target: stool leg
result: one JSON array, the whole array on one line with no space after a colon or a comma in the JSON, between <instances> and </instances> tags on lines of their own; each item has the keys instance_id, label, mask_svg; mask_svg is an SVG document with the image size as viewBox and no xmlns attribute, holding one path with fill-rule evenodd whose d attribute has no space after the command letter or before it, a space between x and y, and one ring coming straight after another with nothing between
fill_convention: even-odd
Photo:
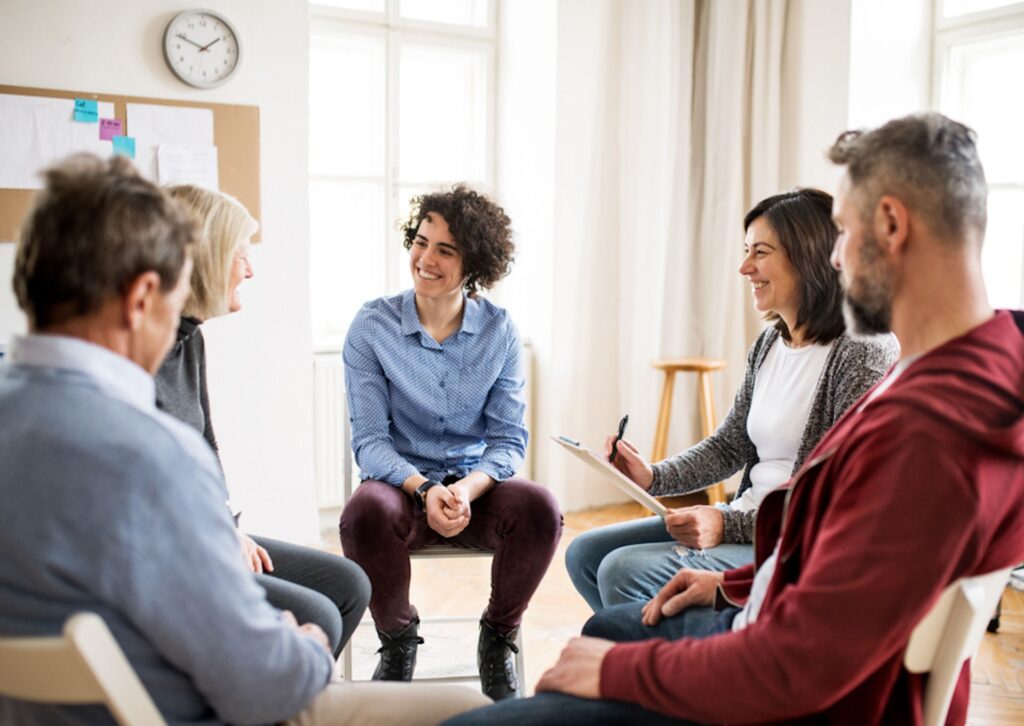
<instances>
[{"instance_id":1,"label":"stool leg","mask_svg":"<svg viewBox=\"0 0 1024 726\"><path fill-rule=\"evenodd\" d=\"M704 439L712 434L716 425L715 419L714 404L710 372L702 370L699 374L699 403L702 435ZM723 484L720 482L706 489L707 496L710 504L722 503L726 501L726 497Z\"/></svg>"},{"instance_id":2,"label":"stool leg","mask_svg":"<svg viewBox=\"0 0 1024 726\"><path fill-rule=\"evenodd\" d=\"M674 383L674 371L666 370L665 373L657 422L656 426L654 444L652 455L652 463L660 461L665 458L670 420Z\"/></svg>"},{"instance_id":3,"label":"stool leg","mask_svg":"<svg viewBox=\"0 0 1024 726\"><path fill-rule=\"evenodd\" d=\"M515 655L515 663L516 671L522 692L525 692L525 664L523 634L523 624L521 623L517 633L515 643L519 651Z\"/></svg>"}]
</instances>

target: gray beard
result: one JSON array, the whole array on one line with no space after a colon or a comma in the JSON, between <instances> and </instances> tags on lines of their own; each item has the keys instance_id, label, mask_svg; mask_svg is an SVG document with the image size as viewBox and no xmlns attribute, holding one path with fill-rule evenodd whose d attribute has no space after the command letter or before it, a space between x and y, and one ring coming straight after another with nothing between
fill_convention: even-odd
<instances>
[{"instance_id":1,"label":"gray beard","mask_svg":"<svg viewBox=\"0 0 1024 726\"><path fill-rule=\"evenodd\" d=\"M859 301L854 301L845 295L843 303L843 312L847 331L853 338L869 338L876 335L885 334L891 332L891 305L888 300L880 301L871 301L875 305L869 305Z\"/></svg>"}]
</instances>

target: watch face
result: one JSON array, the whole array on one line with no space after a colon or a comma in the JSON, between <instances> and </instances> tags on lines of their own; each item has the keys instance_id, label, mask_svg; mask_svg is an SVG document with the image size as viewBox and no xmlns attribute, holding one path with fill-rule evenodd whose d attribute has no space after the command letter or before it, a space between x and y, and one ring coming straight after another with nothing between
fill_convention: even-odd
<instances>
[{"instance_id":1,"label":"watch face","mask_svg":"<svg viewBox=\"0 0 1024 726\"><path fill-rule=\"evenodd\" d=\"M171 70L184 82L200 88L211 88L224 83L239 68L241 48L237 33L226 19L214 12L205 10L194 10L180 13L168 25L164 38L164 56Z\"/></svg>"}]
</instances>

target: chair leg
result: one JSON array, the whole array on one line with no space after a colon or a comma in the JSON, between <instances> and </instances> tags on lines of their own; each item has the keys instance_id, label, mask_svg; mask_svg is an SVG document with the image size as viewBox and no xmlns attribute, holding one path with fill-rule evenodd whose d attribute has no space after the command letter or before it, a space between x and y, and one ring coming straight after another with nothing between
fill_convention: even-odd
<instances>
[{"instance_id":1,"label":"chair leg","mask_svg":"<svg viewBox=\"0 0 1024 726\"><path fill-rule=\"evenodd\" d=\"M657 422L656 424L654 444L651 462L658 462L665 458L671 412L674 383L674 371L666 370L665 373Z\"/></svg>"},{"instance_id":2,"label":"chair leg","mask_svg":"<svg viewBox=\"0 0 1024 726\"><path fill-rule=\"evenodd\" d=\"M344 679L350 683L354 681L353 666L353 639L351 636L342 651L342 662Z\"/></svg>"}]
</instances>

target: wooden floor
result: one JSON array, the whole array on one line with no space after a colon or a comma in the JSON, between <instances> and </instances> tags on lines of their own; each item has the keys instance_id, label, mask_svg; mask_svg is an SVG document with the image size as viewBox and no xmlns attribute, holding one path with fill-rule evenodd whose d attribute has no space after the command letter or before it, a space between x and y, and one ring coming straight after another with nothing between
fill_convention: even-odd
<instances>
[{"instance_id":1,"label":"wooden floor","mask_svg":"<svg viewBox=\"0 0 1024 726\"><path fill-rule=\"evenodd\" d=\"M584 530L636 516L636 508L630 504L566 515L565 532L554 562L532 601L524 621L526 670L524 682L529 693L544 670L555 662L566 641L579 632L590 611L571 585L564 566L564 551L571 539ZM1024 724L1024 593L1008 589L1004 597L1000 633L986 635L972 673L972 691L968 722L973 726L1007 726ZM487 603L490 559L461 559L457 560L413 560L412 600L424 618L434 615L464 614L476 620ZM458 624L425 622L420 631L426 641L420 652L417 676L472 674L475 670L476 622ZM356 632L354 674L360 679L368 677L375 661L374 652L378 646L372 627L367 625ZM329 547L337 551L336 541Z\"/></svg>"}]
</instances>

